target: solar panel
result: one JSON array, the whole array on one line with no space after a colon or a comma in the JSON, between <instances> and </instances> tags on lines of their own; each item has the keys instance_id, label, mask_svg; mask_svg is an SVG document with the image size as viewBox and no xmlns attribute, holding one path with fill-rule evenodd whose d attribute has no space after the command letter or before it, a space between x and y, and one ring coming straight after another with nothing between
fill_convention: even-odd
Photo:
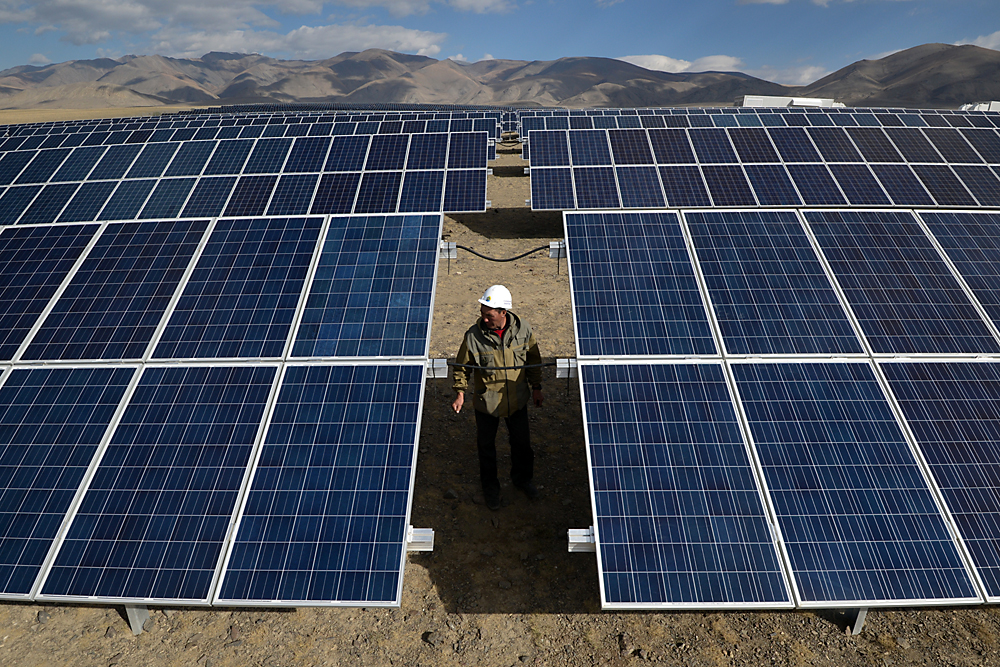
<instances>
[{"instance_id":1,"label":"solar panel","mask_svg":"<svg viewBox=\"0 0 1000 667\"><path fill-rule=\"evenodd\" d=\"M835 178L841 190L852 205L864 205L883 206L892 204L866 164L831 164L827 166Z\"/></svg>"},{"instance_id":2,"label":"solar panel","mask_svg":"<svg viewBox=\"0 0 1000 667\"><path fill-rule=\"evenodd\" d=\"M612 165L607 133L599 131L588 131L586 132L574 132L569 135L573 163L578 166L608 166Z\"/></svg>"},{"instance_id":3,"label":"solar panel","mask_svg":"<svg viewBox=\"0 0 1000 667\"><path fill-rule=\"evenodd\" d=\"M998 353L1000 347L957 281L911 214L904 212L824 211L805 211L804 215L825 255L873 351L877 354L893 354Z\"/></svg>"},{"instance_id":4,"label":"solar panel","mask_svg":"<svg viewBox=\"0 0 1000 667\"><path fill-rule=\"evenodd\" d=\"M781 543L791 568L797 600L803 606L821 607L967 603L979 600L976 588L914 455L868 362L840 363L733 364L732 368L741 402L781 534Z\"/></svg>"},{"instance_id":5,"label":"solar panel","mask_svg":"<svg viewBox=\"0 0 1000 667\"><path fill-rule=\"evenodd\" d=\"M662 166L659 170L668 205L675 207L698 206L711 206L711 201L702 174L697 166Z\"/></svg>"},{"instance_id":6,"label":"solar panel","mask_svg":"<svg viewBox=\"0 0 1000 667\"><path fill-rule=\"evenodd\" d=\"M860 162L864 160L854 147L843 128L824 128L810 127L806 131L827 162Z\"/></svg>"},{"instance_id":7,"label":"solar panel","mask_svg":"<svg viewBox=\"0 0 1000 667\"><path fill-rule=\"evenodd\" d=\"M808 205L842 205L847 203L826 166L822 164L788 164L787 169L797 188L804 202Z\"/></svg>"},{"instance_id":8,"label":"solar panel","mask_svg":"<svg viewBox=\"0 0 1000 667\"><path fill-rule=\"evenodd\" d=\"M952 169L965 186L982 206L1000 207L1000 181L991 169L985 166L961 165L954 165Z\"/></svg>"},{"instance_id":9,"label":"solar panel","mask_svg":"<svg viewBox=\"0 0 1000 667\"><path fill-rule=\"evenodd\" d=\"M536 169L532 166L530 182L532 210L559 210L576 208L575 196L573 186L572 170L568 168L552 169ZM0 198L0 208L4 200Z\"/></svg>"},{"instance_id":10,"label":"solar panel","mask_svg":"<svg viewBox=\"0 0 1000 667\"><path fill-rule=\"evenodd\" d=\"M208 603L222 551L276 373L276 366L146 367L76 512L42 587L39 599L169 600L196 603Z\"/></svg>"},{"instance_id":11,"label":"solar panel","mask_svg":"<svg viewBox=\"0 0 1000 667\"><path fill-rule=\"evenodd\" d=\"M908 165L872 164L871 168L893 201L898 206L904 205L925 206L934 205L933 201Z\"/></svg>"},{"instance_id":12,"label":"solar panel","mask_svg":"<svg viewBox=\"0 0 1000 667\"><path fill-rule=\"evenodd\" d=\"M794 212L747 211L743 212L686 212L685 217L726 349L728 354L772 354L793 355L816 354L861 354L863 350L830 282Z\"/></svg>"},{"instance_id":13,"label":"solar panel","mask_svg":"<svg viewBox=\"0 0 1000 667\"><path fill-rule=\"evenodd\" d=\"M296 357L391 357L427 355L433 291L442 216L433 215L333 217L322 249L317 270L308 294L292 353Z\"/></svg>"},{"instance_id":14,"label":"solar panel","mask_svg":"<svg viewBox=\"0 0 1000 667\"><path fill-rule=\"evenodd\" d=\"M712 196L713 204L718 207L735 206L754 206L757 202L742 169L739 165L704 165L702 169L704 177Z\"/></svg>"},{"instance_id":15,"label":"solar panel","mask_svg":"<svg viewBox=\"0 0 1000 667\"><path fill-rule=\"evenodd\" d=\"M608 167L593 167L591 168L574 168L573 173L578 206L585 209L608 208L621 208L621 203L618 194L614 168Z\"/></svg>"},{"instance_id":16,"label":"solar panel","mask_svg":"<svg viewBox=\"0 0 1000 667\"><path fill-rule=\"evenodd\" d=\"M315 191L318 179L318 174L287 174L280 177L267 209L267 215L303 215L308 213Z\"/></svg>"},{"instance_id":17,"label":"solar panel","mask_svg":"<svg viewBox=\"0 0 1000 667\"><path fill-rule=\"evenodd\" d=\"M729 140L727 133L724 129L692 129L688 133L700 163L704 164L735 163L739 162Z\"/></svg>"},{"instance_id":18,"label":"solar panel","mask_svg":"<svg viewBox=\"0 0 1000 667\"><path fill-rule=\"evenodd\" d=\"M796 206L801 204L801 199L793 186L783 165L757 164L749 164L744 167L748 179L756 196L757 202L763 206Z\"/></svg>"},{"instance_id":19,"label":"solar panel","mask_svg":"<svg viewBox=\"0 0 1000 667\"><path fill-rule=\"evenodd\" d=\"M1000 597L1000 567L996 547L1000 522L1000 507L996 471L1000 465L996 434L1000 425L1000 392L1000 365L993 363L885 363L881 365L899 405L928 465L987 593L987 601L996 602Z\"/></svg>"},{"instance_id":20,"label":"solar panel","mask_svg":"<svg viewBox=\"0 0 1000 667\"><path fill-rule=\"evenodd\" d=\"M29 596L76 493L135 371L127 367L19 369L11 371L0 391L0 552L0 597L25 598Z\"/></svg>"},{"instance_id":21,"label":"solar panel","mask_svg":"<svg viewBox=\"0 0 1000 667\"><path fill-rule=\"evenodd\" d=\"M187 282L156 347L154 358L273 358L282 356L323 221L319 218L268 218L254 219L220 220L215 226L190 278Z\"/></svg>"},{"instance_id":22,"label":"solar panel","mask_svg":"<svg viewBox=\"0 0 1000 667\"><path fill-rule=\"evenodd\" d=\"M381 366L290 366L286 371L269 428L238 525L216 601L223 604L307 604L344 602L371 605L399 605L400 599L418 422L424 383L422 364Z\"/></svg>"},{"instance_id":23,"label":"solar panel","mask_svg":"<svg viewBox=\"0 0 1000 667\"><path fill-rule=\"evenodd\" d=\"M594 504L602 603L606 608L709 607L752 608L790 606L790 598L762 500L720 364L581 364L580 373Z\"/></svg>"},{"instance_id":24,"label":"solar panel","mask_svg":"<svg viewBox=\"0 0 1000 667\"><path fill-rule=\"evenodd\" d=\"M607 134L616 165L634 165L655 164L645 130L608 130Z\"/></svg>"},{"instance_id":25,"label":"solar panel","mask_svg":"<svg viewBox=\"0 0 1000 667\"><path fill-rule=\"evenodd\" d=\"M186 222L132 223L110 225L103 233L54 305L22 356L22 360L135 359L142 358L207 227L207 222Z\"/></svg>"},{"instance_id":26,"label":"solar panel","mask_svg":"<svg viewBox=\"0 0 1000 667\"><path fill-rule=\"evenodd\" d=\"M913 170L940 206L959 206L964 207L975 206L976 202L947 165L913 165Z\"/></svg>"},{"instance_id":27,"label":"solar panel","mask_svg":"<svg viewBox=\"0 0 1000 667\"><path fill-rule=\"evenodd\" d=\"M729 131L729 136L740 158L743 163L755 163L780 162L764 128L734 128Z\"/></svg>"},{"instance_id":28,"label":"solar panel","mask_svg":"<svg viewBox=\"0 0 1000 667\"><path fill-rule=\"evenodd\" d=\"M617 167L615 170L617 177L623 208L661 208L665 206L665 202L656 167Z\"/></svg>"},{"instance_id":29,"label":"solar panel","mask_svg":"<svg viewBox=\"0 0 1000 667\"><path fill-rule=\"evenodd\" d=\"M676 213L641 213L565 214L567 252L570 264L577 346L581 356L619 356L715 354L716 350L704 307Z\"/></svg>"}]
</instances>

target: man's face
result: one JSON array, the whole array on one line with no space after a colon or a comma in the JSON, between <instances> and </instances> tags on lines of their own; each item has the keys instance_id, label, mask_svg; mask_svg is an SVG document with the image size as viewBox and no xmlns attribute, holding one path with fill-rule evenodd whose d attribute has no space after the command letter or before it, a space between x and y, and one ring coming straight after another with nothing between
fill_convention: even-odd
<instances>
[{"instance_id":1,"label":"man's face","mask_svg":"<svg viewBox=\"0 0 1000 667\"><path fill-rule=\"evenodd\" d=\"M495 330L503 328L506 323L506 312L504 309L494 308L481 304L481 315L483 323L491 330Z\"/></svg>"}]
</instances>

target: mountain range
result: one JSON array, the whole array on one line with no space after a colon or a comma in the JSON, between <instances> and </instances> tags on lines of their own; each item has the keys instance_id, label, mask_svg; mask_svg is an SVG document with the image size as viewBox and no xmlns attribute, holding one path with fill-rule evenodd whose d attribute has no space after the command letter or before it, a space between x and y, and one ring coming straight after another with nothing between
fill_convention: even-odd
<instances>
[{"instance_id":1,"label":"mountain range","mask_svg":"<svg viewBox=\"0 0 1000 667\"><path fill-rule=\"evenodd\" d=\"M256 54L210 53L198 59L179 59L153 55L71 61L41 66L19 66L0 72L0 109L151 107L167 105L209 106L256 103L369 103L600 107L732 105L746 94L833 98L850 106L948 108L971 102L1000 99L1000 52L969 45L926 44L874 60L861 60L806 86L785 86L737 72L670 73L650 70L613 58L571 57L550 61L487 60L471 64L375 49L341 54L322 61L280 60Z\"/></svg>"}]
</instances>

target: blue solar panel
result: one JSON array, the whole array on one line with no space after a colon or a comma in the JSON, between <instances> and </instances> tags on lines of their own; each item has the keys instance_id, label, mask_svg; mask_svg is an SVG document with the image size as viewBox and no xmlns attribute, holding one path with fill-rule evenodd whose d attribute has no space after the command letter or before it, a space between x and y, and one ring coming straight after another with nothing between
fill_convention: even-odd
<instances>
[{"instance_id":1,"label":"blue solar panel","mask_svg":"<svg viewBox=\"0 0 1000 667\"><path fill-rule=\"evenodd\" d=\"M486 169L486 158L487 134L483 132L474 133L470 132L454 133L450 135L448 154L448 169Z\"/></svg>"},{"instance_id":2,"label":"blue solar panel","mask_svg":"<svg viewBox=\"0 0 1000 667\"><path fill-rule=\"evenodd\" d=\"M27 334L99 227L95 225L74 225L68 226L7 229L0 233L0 359L11 360Z\"/></svg>"},{"instance_id":3,"label":"blue solar panel","mask_svg":"<svg viewBox=\"0 0 1000 667\"><path fill-rule=\"evenodd\" d=\"M688 365L644 364L638 365L582 364L580 370L596 516L602 595L605 606L632 607L655 605L692 606L791 606L790 597L758 487L721 366L714 364Z\"/></svg>"},{"instance_id":4,"label":"blue solar panel","mask_svg":"<svg viewBox=\"0 0 1000 667\"><path fill-rule=\"evenodd\" d=\"M750 182L758 202L762 206L777 206L800 205L801 201L783 165L751 164L744 167L746 175Z\"/></svg>"},{"instance_id":5,"label":"blue solar panel","mask_svg":"<svg viewBox=\"0 0 1000 667\"><path fill-rule=\"evenodd\" d=\"M446 158L448 147L448 134L436 133L438 134L424 134L414 135L411 139L411 143L406 166L407 170L428 169L443 170L446 166ZM351 137L355 140L364 139L363 137ZM363 163L361 159L358 163L358 170Z\"/></svg>"},{"instance_id":6,"label":"blue solar panel","mask_svg":"<svg viewBox=\"0 0 1000 667\"><path fill-rule=\"evenodd\" d=\"M223 220L217 223L156 348L155 358L281 357L323 220L316 218L272 218L258 219Z\"/></svg>"},{"instance_id":7,"label":"blue solar panel","mask_svg":"<svg viewBox=\"0 0 1000 667\"><path fill-rule=\"evenodd\" d=\"M168 177L173 176L190 176L199 175L215 148L215 142L205 141L185 142L177 152L166 171L164 175ZM99 177L92 174L90 178L94 179Z\"/></svg>"},{"instance_id":8,"label":"blue solar panel","mask_svg":"<svg viewBox=\"0 0 1000 667\"><path fill-rule=\"evenodd\" d=\"M25 168L14 182L15 184L46 183L70 153L72 149L59 149L57 150L44 150L36 152L34 158Z\"/></svg>"},{"instance_id":9,"label":"blue solar panel","mask_svg":"<svg viewBox=\"0 0 1000 667\"><path fill-rule=\"evenodd\" d=\"M402 176L402 172L366 172L363 174L354 209L354 213L390 213L396 211Z\"/></svg>"},{"instance_id":10,"label":"blue solar panel","mask_svg":"<svg viewBox=\"0 0 1000 667\"><path fill-rule=\"evenodd\" d=\"M318 179L318 174L286 174L281 177L275 189L267 210L267 215L303 215L308 214Z\"/></svg>"},{"instance_id":11,"label":"blue solar panel","mask_svg":"<svg viewBox=\"0 0 1000 667\"><path fill-rule=\"evenodd\" d=\"M890 201L868 167L863 164L831 164L827 166L835 178L845 196L852 205L891 205Z\"/></svg>"},{"instance_id":12,"label":"blue solar panel","mask_svg":"<svg viewBox=\"0 0 1000 667\"><path fill-rule=\"evenodd\" d=\"M682 129L664 129L662 130L650 130L648 134L657 163L662 164L692 164L696 162L692 149L687 136L687 132Z\"/></svg>"},{"instance_id":13,"label":"blue solar panel","mask_svg":"<svg viewBox=\"0 0 1000 667\"><path fill-rule=\"evenodd\" d=\"M614 169L610 167L586 167L582 168L574 168L573 172L577 199L577 207L584 209L607 208L620 208L621 204L618 195Z\"/></svg>"},{"instance_id":14,"label":"blue solar panel","mask_svg":"<svg viewBox=\"0 0 1000 667\"><path fill-rule=\"evenodd\" d=\"M700 163L705 164L728 163L738 163L739 161L732 147L725 129L693 129L689 131L689 135Z\"/></svg>"},{"instance_id":15,"label":"blue solar panel","mask_svg":"<svg viewBox=\"0 0 1000 667\"><path fill-rule=\"evenodd\" d=\"M53 176L51 180L55 182L84 180L104 153L106 147L84 147L78 148L70 155L59 169Z\"/></svg>"},{"instance_id":16,"label":"blue solar panel","mask_svg":"<svg viewBox=\"0 0 1000 667\"><path fill-rule=\"evenodd\" d=\"M940 206L959 206L966 207L975 206L976 202L947 165L913 165L912 169Z\"/></svg>"},{"instance_id":17,"label":"blue solar panel","mask_svg":"<svg viewBox=\"0 0 1000 667\"><path fill-rule=\"evenodd\" d=\"M563 131L532 131L529 135L529 143L531 150L531 167L569 166L570 162L567 132Z\"/></svg>"},{"instance_id":18,"label":"blue solar panel","mask_svg":"<svg viewBox=\"0 0 1000 667\"><path fill-rule=\"evenodd\" d=\"M559 210L576 208L571 168L549 169L538 169L532 168L530 172L531 202L533 210Z\"/></svg>"},{"instance_id":19,"label":"blue solar panel","mask_svg":"<svg viewBox=\"0 0 1000 667\"><path fill-rule=\"evenodd\" d=\"M811 127L806 130L824 158L828 162L861 162L864 160L854 147L844 129L831 127Z\"/></svg>"},{"instance_id":20,"label":"blue solar panel","mask_svg":"<svg viewBox=\"0 0 1000 667\"><path fill-rule=\"evenodd\" d=\"M89 180L98 180L119 179L123 177L142 148L142 145L114 145L109 147L107 151L90 174Z\"/></svg>"},{"instance_id":21,"label":"blue solar panel","mask_svg":"<svg viewBox=\"0 0 1000 667\"><path fill-rule=\"evenodd\" d=\"M445 175L445 171L409 171L405 173L398 209L400 213L409 212L417 212L436 211L444 209L441 196ZM437 136L444 137L448 135L421 135L424 136Z\"/></svg>"},{"instance_id":22,"label":"blue solar panel","mask_svg":"<svg viewBox=\"0 0 1000 667\"><path fill-rule=\"evenodd\" d=\"M958 130L964 138L971 144L987 163L992 164L1000 164L1000 137L995 130L968 129Z\"/></svg>"},{"instance_id":23,"label":"blue solar panel","mask_svg":"<svg viewBox=\"0 0 1000 667\"><path fill-rule=\"evenodd\" d=\"M894 147L886 135L879 127L853 127L846 130L864 157L869 162L879 162L898 163L903 162L902 157Z\"/></svg>"},{"instance_id":24,"label":"blue solar panel","mask_svg":"<svg viewBox=\"0 0 1000 667\"><path fill-rule=\"evenodd\" d=\"M577 166L610 166L612 162L608 141L607 133L599 130L589 131L572 132L569 135L573 164Z\"/></svg>"},{"instance_id":25,"label":"blue solar panel","mask_svg":"<svg viewBox=\"0 0 1000 667\"><path fill-rule=\"evenodd\" d=\"M656 167L617 167L615 170L621 195L623 208L661 208L665 206L665 202Z\"/></svg>"},{"instance_id":26,"label":"blue solar panel","mask_svg":"<svg viewBox=\"0 0 1000 667\"><path fill-rule=\"evenodd\" d=\"M352 211L361 177L361 173L335 173L333 174L324 174L319 184L311 210L311 214L344 214Z\"/></svg>"},{"instance_id":27,"label":"blue solar panel","mask_svg":"<svg viewBox=\"0 0 1000 667\"><path fill-rule=\"evenodd\" d=\"M96 220L98 214L116 186L116 182L108 181L83 183L71 200L63 210L58 219L59 222L80 222Z\"/></svg>"},{"instance_id":28,"label":"blue solar panel","mask_svg":"<svg viewBox=\"0 0 1000 667\"><path fill-rule=\"evenodd\" d=\"M1000 353L1000 347L957 281L911 214L905 212L805 211L805 215L836 276L873 351L880 354L935 353Z\"/></svg>"},{"instance_id":29,"label":"blue solar panel","mask_svg":"<svg viewBox=\"0 0 1000 667\"><path fill-rule=\"evenodd\" d=\"M716 354L716 349L676 213L645 213L567 214L565 220L573 289L577 347L580 354L590 356Z\"/></svg>"},{"instance_id":30,"label":"blue solar panel","mask_svg":"<svg viewBox=\"0 0 1000 667\"><path fill-rule=\"evenodd\" d=\"M983 160L956 129L948 128L927 128L922 131L934 145L948 163L960 163L981 164Z\"/></svg>"},{"instance_id":31,"label":"blue solar panel","mask_svg":"<svg viewBox=\"0 0 1000 667\"><path fill-rule=\"evenodd\" d=\"M243 174L259 174L280 172L292 144L293 139L283 138L271 138L258 140L243 169Z\"/></svg>"},{"instance_id":32,"label":"blue solar panel","mask_svg":"<svg viewBox=\"0 0 1000 667\"><path fill-rule=\"evenodd\" d=\"M821 158L803 128L799 127L774 127L766 129L781 156L784 162L788 163L797 162L819 162Z\"/></svg>"},{"instance_id":33,"label":"blue solar panel","mask_svg":"<svg viewBox=\"0 0 1000 667\"><path fill-rule=\"evenodd\" d=\"M787 168L804 202L808 205L842 205L847 203L825 165L821 164L788 164Z\"/></svg>"},{"instance_id":34,"label":"blue solar panel","mask_svg":"<svg viewBox=\"0 0 1000 667\"><path fill-rule=\"evenodd\" d=\"M1000 442L997 435L1000 431L1000 365L993 363L885 363L881 367L941 492L989 596L994 601L1000 598L1000 555L995 547L1000 534L1000 488L997 472L1000 468Z\"/></svg>"},{"instance_id":35,"label":"blue solar panel","mask_svg":"<svg viewBox=\"0 0 1000 667\"><path fill-rule=\"evenodd\" d=\"M134 368L15 369L0 390L0 596L28 596L65 515L134 373Z\"/></svg>"},{"instance_id":36,"label":"blue solar panel","mask_svg":"<svg viewBox=\"0 0 1000 667\"><path fill-rule=\"evenodd\" d=\"M147 144L127 174L127 178L153 178L161 176L164 170L178 148L179 144L175 143L159 143L155 144ZM70 159L71 161L78 156L76 151ZM94 150L88 148L78 150ZM60 171L65 170L65 166ZM81 175L81 179L85 176Z\"/></svg>"},{"instance_id":37,"label":"blue solar panel","mask_svg":"<svg viewBox=\"0 0 1000 667\"><path fill-rule=\"evenodd\" d=\"M229 216L248 216L263 215L277 181L277 175L268 175L266 176L242 176L237 183L226 207L224 215Z\"/></svg>"},{"instance_id":38,"label":"blue solar panel","mask_svg":"<svg viewBox=\"0 0 1000 667\"><path fill-rule=\"evenodd\" d=\"M685 215L727 351L731 354L846 354L864 352L795 212L745 212L690 212Z\"/></svg>"},{"instance_id":39,"label":"blue solar panel","mask_svg":"<svg viewBox=\"0 0 1000 667\"><path fill-rule=\"evenodd\" d=\"M235 175L241 173L244 164L254 146L254 141L249 139L235 140L220 141L205 168L203 174L208 175Z\"/></svg>"},{"instance_id":40,"label":"blue solar panel","mask_svg":"<svg viewBox=\"0 0 1000 667\"><path fill-rule=\"evenodd\" d=\"M667 201L668 206L676 207L697 206L711 206L711 201L705 183L700 170L697 166L662 166L659 170Z\"/></svg>"},{"instance_id":41,"label":"blue solar panel","mask_svg":"<svg viewBox=\"0 0 1000 667\"><path fill-rule=\"evenodd\" d=\"M418 412L423 383L423 368L417 365L395 366L291 366L286 372L220 588L218 602L331 602L399 604L411 480L415 460Z\"/></svg>"},{"instance_id":42,"label":"blue solar panel","mask_svg":"<svg viewBox=\"0 0 1000 667\"><path fill-rule=\"evenodd\" d=\"M951 168L982 206L995 207L1000 207L1000 181L991 169L985 166L961 165L956 165Z\"/></svg>"},{"instance_id":43,"label":"blue solar panel","mask_svg":"<svg viewBox=\"0 0 1000 667\"><path fill-rule=\"evenodd\" d=\"M150 196L139 217L144 218L174 218L178 216L196 182L194 178L184 179L166 179L158 181L155 188Z\"/></svg>"},{"instance_id":44,"label":"blue solar panel","mask_svg":"<svg viewBox=\"0 0 1000 667\"><path fill-rule=\"evenodd\" d=\"M614 159L615 165L639 165L654 164L653 158L646 132L642 130L623 129L625 130L606 130Z\"/></svg>"},{"instance_id":45,"label":"blue solar panel","mask_svg":"<svg viewBox=\"0 0 1000 667\"><path fill-rule=\"evenodd\" d=\"M443 207L444 211L453 212L485 211L486 207L486 169L476 170L449 170L446 177Z\"/></svg>"},{"instance_id":46,"label":"blue solar panel","mask_svg":"<svg viewBox=\"0 0 1000 667\"><path fill-rule=\"evenodd\" d=\"M921 163L927 162L936 163L943 162L943 159L922 133L920 129L914 128L889 128L883 129L907 161Z\"/></svg>"},{"instance_id":47,"label":"blue solar panel","mask_svg":"<svg viewBox=\"0 0 1000 667\"><path fill-rule=\"evenodd\" d=\"M198 183L191 194L183 211L183 215L193 217L198 216L215 217L221 214L228 200L230 194L237 180L235 176L217 177L199 179Z\"/></svg>"},{"instance_id":48,"label":"blue solar panel","mask_svg":"<svg viewBox=\"0 0 1000 667\"><path fill-rule=\"evenodd\" d=\"M372 139L365 166L365 170L400 170L404 167L409 139L409 135L374 135Z\"/></svg>"},{"instance_id":49,"label":"blue solar panel","mask_svg":"<svg viewBox=\"0 0 1000 667\"><path fill-rule=\"evenodd\" d=\"M729 131L730 139L743 163L757 163L780 162L766 132L763 128L734 128Z\"/></svg>"},{"instance_id":50,"label":"blue solar panel","mask_svg":"<svg viewBox=\"0 0 1000 667\"><path fill-rule=\"evenodd\" d=\"M731 206L755 206L757 202L744 173L740 165L706 165L701 168L712 196L713 204L718 207Z\"/></svg>"},{"instance_id":51,"label":"blue solar panel","mask_svg":"<svg viewBox=\"0 0 1000 667\"><path fill-rule=\"evenodd\" d=\"M43 597L185 600L192 602L207 601L275 375L276 367L150 367L145 370L93 478L41 589Z\"/></svg>"},{"instance_id":52,"label":"blue solar panel","mask_svg":"<svg viewBox=\"0 0 1000 667\"><path fill-rule=\"evenodd\" d=\"M786 364L734 364L732 369L780 530L799 598L804 605L896 604L924 601L977 601L978 594L925 479L872 370L867 363L816 364L794 363Z\"/></svg>"},{"instance_id":53,"label":"blue solar panel","mask_svg":"<svg viewBox=\"0 0 1000 667\"><path fill-rule=\"evenodd\" d=\"M135 180L133 181L121 181L101 213L98 219L103 220L126 220L135 218L156 184L156 180Z\"/></svg>"},{"instance_id":54,"label":"blue solar panel","mask_svg":"<svg viewBox=\"0 0 1000 667\"><path fill-rule=\"evenodd\" d=\"M968 285L994 324L1000 325L1000 213L921 212L921 217Z\"/></svg>"},{"instance_id":55,"label":"blue solar panel","mask_svg":"<svg viewBox=\"0 0 1000 667\"><path fill-rule=\"evenodd\" d=\"M110 225L103 233L33 338L22 358L28 360L111 359L138 359L142 358L207 227L207 222L159 222Z\"/></svg>"},{"instance_id":56,"label":"blue solar panel","mask_svg":"<svg viewBox=\"0 0 1000 667\"><path fill-rule=\"evenodd\" d=\"M316 274L311 285L292 353L296 357L418 356L427 354L431 299L442 216L438 215L355 216L333 218L324 244Z\"/></svg>"},{"instance_id":57,"label":"blue solar panel","mask_svg":"<svg viewBox=\"0 0 1000 667\"><path fill-rule=\"evenodd\" d=\"M53 222L58 218L61 212L80 185L72 182L46 185L34 199L19 220L19 224L36 224Z\"/></svg>"},{"instance_id":58,"label":"blue solar panel","mask_svg":"<svg viewBox=\"0 0 1000 667\"><path fill-rule=\"evenodd\" d=\"M301 173L322 171L324 165L327 160L327 154L332 140L328 137L297 138L283 168L283 172Z\"/></svg>"},{"instance_id":59,"label":"blue solar panel","mask_svg":"<svg viewBox=\"0 0 1000 667\"><path fill-rule=\"evenodd\" d=\"M897 206L906 205L935 205L933 200L907 165L877 164L870 164L871 168L884 188Z\"/></svg>"}]
</instances>

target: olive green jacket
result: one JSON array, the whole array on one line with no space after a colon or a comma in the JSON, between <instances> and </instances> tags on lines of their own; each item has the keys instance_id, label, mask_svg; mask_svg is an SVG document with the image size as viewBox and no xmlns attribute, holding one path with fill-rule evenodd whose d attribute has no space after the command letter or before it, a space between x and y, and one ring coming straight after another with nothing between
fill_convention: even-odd
<instances>
[{"instance_id":1,"label":"olive green jacket","mask_svg":"<svg viewBox=\"0 0 1000 667\"><path fill-rule=\"evenodd\" d=\"M453 387L456 392L468 392L470 374L474 376L474 409L498 417L507 417L524 407L531 396L532 388L541 386L541 367L512 370L487 370L491 368L516 367L541 364L541 356L529 323L507 310L508 329L501 340L494 332L484 329L481 320L467 330L455 363L478 366L486 370L453 367Z\"/></svg>"}]
</instances>

